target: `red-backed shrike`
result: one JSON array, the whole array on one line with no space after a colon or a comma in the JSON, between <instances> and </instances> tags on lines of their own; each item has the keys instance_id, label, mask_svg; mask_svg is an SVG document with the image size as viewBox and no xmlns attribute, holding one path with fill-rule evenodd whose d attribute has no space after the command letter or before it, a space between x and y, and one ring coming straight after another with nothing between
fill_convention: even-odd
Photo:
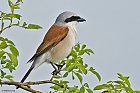
<instances>
[{"instance_id":1,"label":"red-backed shrike","mask_svg":"<svg viewBox=\"0 0 140 93\"><path fill-rule=\"evenodd\" d=\"M35 69L44 63L44 62L55 63L59 62L65 58L69 55L74 45L77 32L76 27L77 23L80 22L87 21L76 14L72 12L67 11L62 13L57 17L57 18L55 22L52 26L48 31L45 36L42 43L41 43L33 57L27 62L33 62L30 68L21 81L22 82L24 82L26 78L27 78L31 71Z\"/></svg>"}]
</instances>

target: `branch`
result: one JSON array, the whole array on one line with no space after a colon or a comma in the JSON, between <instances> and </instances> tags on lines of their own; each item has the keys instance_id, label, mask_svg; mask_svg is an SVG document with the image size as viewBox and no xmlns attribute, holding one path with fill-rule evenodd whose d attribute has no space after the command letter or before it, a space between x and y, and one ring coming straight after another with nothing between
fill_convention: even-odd
<instances>
[{"instance_id":1,"label":"branch","mask_svg":"<svg viewBox=\"0 0 140 93\"><path fill-rule=\"evenodd\" d=\"M37 91L31 88L26 84L28 83L23 84L25 83L16 82L12 81L4 81L0 80L0 84L3 85L13 85L18 86L22 89L26 90L30 92L37 93L42 93L39 91ZM26 85L26 86L25 87L25 85Z\"/></svg>"},{"instance_id":2,"label":"branch","mask_svg":"<svg viewBox=\"0 0 140 93\"><path fill-rule=\"evenodd\" d=\"M3 85L13 85L17 86L22 89L26 90L30 92L37 93L42 93L39 91L37 91L31 88L29 85L37 85L41 84L50 83L57 85L63 88L64 86L64 85L57 83L51 80L47 80L32 82L26 82L24 83L12 81L6 81L0 80L0 84ZM55 75L51 76L54 77L54 76Z\"/></svg>"},{"instance_id":3,"label":"branch","mask_svg":"<svg viewBox=\"0 0 140 93\"><path fill-rule=\"evenodd\" d=\"M41 81L31 82L27 82L23 83L24 86L29 85L37 85L41 84L50 83L57 85L63 88L64 86L60 84L50 80L43 80L45 81Z\"/></svg>"},{"instance_id":4,"label":"branch","mask_svg":"<svg viewBox=\"0 0 140 93\"><path fill-rule=\"evenodd\" d=\"M24 83L11 81L2 81L1 79L0 84L3 85L13 85L18 86L18 87L28 91L30 92L41 93L40 91L37 91L31 88L29 85L37 85L41 84L50 83L57 85L63 88L64 86L60 84L50 80L39 81L33 82L26 82Z\"/></svg>"}]
</instances>

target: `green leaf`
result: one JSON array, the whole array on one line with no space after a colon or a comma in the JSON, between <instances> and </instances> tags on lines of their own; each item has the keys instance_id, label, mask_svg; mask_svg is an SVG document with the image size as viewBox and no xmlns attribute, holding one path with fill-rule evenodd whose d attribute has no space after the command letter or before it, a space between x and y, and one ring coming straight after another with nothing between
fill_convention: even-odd
<instances>
[{"instance_id":1,"label":"green leaf","mask_svg":"<svg viewBox=\"0 0 140 93\"><path fill-rule=\"evenodd\" d=\"M87 74L87 70L83 65L79 65L78 63L77 67L80 68L81 71L86 75Z\"/></svg>"},{"instance_id":2,"label":"green leaf","mask_svg":"<svg viewBox=\"0 0 140 93\"><path fill-rule=\"evenodd\" d=\"M14 46L16 45L10 40L9 40L6 42L10 44Z\"/></svg>"},{"instance_id":3,"label":"green leaf","mask_svg":"<svg viewBox=\"0 0 140 93\"><path fill-rule=\"evenodd\" d=\"M75 52L79 52L80 46L76 45L75 44L74 49L77 51Z\"/></svg>"},{"instance_id":4,"label":"green leaf","mask_svg":"<svg viewBox=\"0 0 140 93\"><path fill-rule=\"evenodd\" d=\"M85 68L89 67L87 66L89 65L85 64Z\"/></svg>"},{"instance_id":5,"label":"green leaf","mask_svg":"<svg viewBox=\"0 0 140 93\"><path fill-rule=\"evenodd\" d=\"M134 93L140 93L140 90L135 90Z\"/></svg>"},{"instance_id":6,"label":"green leaf","mask_svg":"<svg viewBox=\"0 0 140 93\"><path fill-rule=\"evenodd\" d=\"M64 78L68 76L68 72L66 72L63 76Z\"/></svg>"},{"instance_id":7,"label":"green leaf","mask_svg":"<svg viewBox=\"0 0 140 93\"><path fill-rule=\"evenodd\" d=\"M1 59L1 64L5 64L7 62L3 59Z\"/></svg>"},{"instance_id":8,"label":"green leaf","mask_svg":"<svg viewBox=\"0 0 140 93\"><path fill-rule=\"evenodd\" d=\"M1 75L1 78L4 78L6 74L3 70L0 69L1 73L0 77Z\"/></svg>"},{"instance_id":9,"label":"green leaf","mask_svg":"<svg viewBox=\"0 0 140 93\"><path fill-rule=\"evenodd\" d=\"M82 47L81 51L82 50L87 46L84 44L83 43Z\"/></svg>"},{"instance_id":10,"label":"green leaf","mask_svg":"<svg viewBox=\"0 0 140 93\"><path fill-rule=\"evenodd\" d=\"M18 61L15 55L11 55L11 59L13 60L11 60L16 68L17 64L18 66Z\"/></svg>"},{"instance_id":11,"label":"green leaf","mask_svg":"<svg viewBox=\"0 0 140 93\"><path fill-rule=\"evenodd\" d=\"M7 44L4 40L2 43L1 41L0 48L0 49L4 49L7 48Z\"/></svg>"},{"instance_id":12,"label":"green leaf","mask_svg":"<svg viewBox=\"0 0 140 93\"><path fill-rule=\"evenodd\" d=\"M119 78L124 81L126 82L124 83L128 85L129 88L131 85L128 79L130 77L123 76L122 74L118 73L116 74L118 74L118 78Z\"/></svg>"},{"instance_id":13,"label":"green leaf","mask_svg":"<svg viewBox=\"0 0 140 93\"><path fill-rule=\"evenodd\" d=\"M79 42L73 47L77 47L80 48L80 43Z\"/></svg>"},{"instance_id":14,"label":"green leaf","mask_svg":"<svg viewBox=\"0 0 140 93\"><path fill-rule=\"evenodd\" d=\"M80 90L77 88L79 87L74 85L74 87L70 87L68 90L68 92L62 92L65 93L80 93Z\"/></svg>"},{"instance_id":15,"label":"green leaf","mask_svg":"<svg viewBox=\"0 0 140 93\"><path fill-rule=\"evenodd\" d=\"M75 58L77 58L77 54L73 49L71 52L71 55Z\"/></svg>"},{"instance_id":16,"label":"green leaf","mask_svg":"<svg viewBox=\"0 0 140 93\"><path fill-rule=\"evenodd\" d=\"M83 85L80 89L80 93L85 93L85 89Z\"/></svg>"},{"instance_id":17,"label":"green leaf","mask_svg":"<svg viewBox=\"0 0 140 93\"><path fill-rule=\"evenodd\" d=\"M4 17L3 20L10 20L12 19L8 17Z\"/></svg>"},{"instance_id":18,"label":"green leaf","mask_svg":"<svg viewBox=\"0 0 140 93\"><path fill-rule=\"evenodd\" d=\"M84 50L80 50L78 54L78 55L82 55L86 52Z\"/></svg>"},{"instance_id":19,"label":"green leaf","mask_svg":"<svg viewBox=\"0 0 140 93\"><path fill-rule=\"evenodd\" d=\"M0 51L0 59L5 53L5 52L1 50Z\"/></svg>"},{"instance_id":20,"label":"green leaf","mask_svg":"<svg viewBox=\"0 0 140 93\"><path fill-rule=\"evenodd\" d=\"M28 29L42 29L42 27L38 25L34 24L29 24L27 28Z\"/></svg>"},{"instance_id":21,"label":"green leaf","mask_svg":"<svg viewBox=\"0 0 140 93\"><path fill-rule=\"evenodd\" d=\"M83 79L81 75L79 73L75 73L75 74L78 78L81 84L82 84Z\"/></svg>"},{"instance_id":22,"label":"green leaf","mask_svg":"<svg viewBox=\"0 0 140 93\"><path fill-rule=\"evenodd\" d=\"M65 84L69 83L69 81L63 81L63 84Z\"/></svg>"},{"instance_id":23,"label":"green leaf","mask_svg":"<svg viewBox=\"0 0 140 93\"><path fill-rule=\"evenodd\" d=\"M59 81L57 80L53 80L54 82L59 83Z\"/></svg>"},{"instance_id":24,"label":"green leaf","mask_svg":"<svg viewBox=\"0 0 140 93\"><path fill-rule=\"evenodd\" d=\"M54 75L54 78L58 78L56 79L62 78L58 75Z\"/></svg>"},{"instance_id":25,"label":"green leaf","mask_svg":"<svg viewBox=\"0 0 140 93\"><path fill-rule=\"evenodd\" d=\"M19 2L23 3L22 0L17 0L17 2Z\"/></svg>"},{"instance_id":26,"label":"green leaf","mask_svg":"<svg viewBox=\"0 0 140 93\"><path fill-rule=\"evenodd\" d=\"M112 81L114 82L124 87L125 87L125 85L123 81Z\"/></svg>"},{"instance_id":27,"label":"green leaf","mask_svg":"<svg viewBox=\"0 0 140 93\"><path fill-rule=\"evenodd\" d=\"M99 85L94 88L94 90L98 90L107 89L108 87L108 85L106 84L101 84L103 85Z\"/></svg>"},{"instance_id":28,"label":"green leaf","mask_svg":"<svg viewBox=\"0 0 140 93\"><path fill-rule=\"evenodd\" d=\"M94 92L90 89L86 89L88 93L92 93Z\"/></svg>"},{"instance_id":29,"label":"green leaf","mask_svg":"<svg viewBox=\"0 0 140 93\"><path fill-rule=\"evenodd\" d=\"M66 66L65 71L71 64L71 60L67 60L66 62Z\"/></svg>"},{"instance_id":30,"label":"green leaf","mask_svg":"<svg viewBox=\"0 0 140 93\"><path fill-rule=\"evenodd\" d=\"M19 56L19 52L18 51L14 46L10 45L10 49L13 55L17 56L15 57Z\"/></svg>"},{"instance_id":31,"label":"green leaf","mask_svg":"<svg viewBox=\"0 0 140 93\"><path fill-rule=\"evenodd\" d=\"M8 38L4 38L5 41L8 41Z\"/></svg>"},{"instance_id":32,"label":"green leaf","mask_svg":"<svg viewBox=\"0 0 140 93\"><path fill-rule=\"evenodd\" d=\"M11 61L15 67L18 65L18 61L15 55L8 53L6 54L10 57Z\"/></svg>"},{"instance_id":33,"label":"green leaf","mask_svg":"<svg viewBox=\"0 0 140 93\"><path fill-rule=\"evenodd\" d=\"M27 24L25 21L22 26L23 27L25 27Z\"/></svg>"},{"instance_id":34,"label":"green leaf","mask_svg":"<svg viewBox=\"0 0 140 93\"><path fill-rule=\"evenodd\" d=\"M8 62L4 68L8 68L11 73L12 73L13 70L15 70L15 66L14 68L11 62Z\"/></svg>"},{"instance_id":35,"label":"green leaf","mask_svg":"<svg viewBox=\"0 0 140 93\"><path fill-rule=\"evenodd\" d=\"M10 14L6 14L6 17L16 18L16 19L20 20L21 15L17 14L13 14L9 13Z\"/></svg>"},{"instance_id":36,"label":"green leaf","mask_svg":"<svg viewBox=\"0 0 140 93\"><path fill-rule=\"evenodd\" d=\"M72 73L72 78L74 81L75 78L73 72Z\"/></svg>"},{"instance_id":37,"label":"green leaf","mask_svg":"<svg viewBox=\"0 0 140 93\"><path fill-rule=\"evenodd\" d=\"M90 49L86 49L84 50L94 54L94 52Z\"/></svg>"},{"instance_id":38,"label":"green leaf","mask_svg":"<svg viewBox=\"0 0 140 93\"><path fill-rule=\"evenodd\" d=\"M113 81L109 80L111 81L106 82L109 83L113 83Z\"/></svg>"},{"instance_id":39,"label":"green leaf","mask_svg":"<svg viewBox=\"0 0 140 93\"><path fill-rule=\"evenodd\" d=\"M88 83L85 83L84 86L88 88L89 88L89 87Z\"/></svg>"},{"instance_id":40,"label":"green leaf","mask_svg":"<svg viewBox=\"0 0 140 93\"><path fill-rule=\"evenodd\" d=\"M130 87L131 87L131 85L127 77L125 76L124 75L125 84L129 85L127 86Z\"/></svg>"},{"instance_id":41,"label":"green leaf","mask_svg":"<svg viewBox=\"0 0 140 93\"><path fill-rule=\"evenodd\" d=\"M6 59L7 61L5 54L4 56L3 54L2 59Z\"/></svg>"},{"instance_id":42,"label":"green leaf","mask_svg":"<svg viewBox=\"0 0 140 93\"><path fill-rule=\"evenodd\" d=\"M70 65L67 69L69 73L70 72L75 68L75 65L74 64Z\"/></svg>"},{"instance_id":43,"label":"green leaf","mask_svg":"<svg viewBox=\"0 0 140 93\"><path fill-rule=\"evenodd\" d=\"M114 89L114 85L112 83L110 84L107 85L112 89Z\"/></svg>"},{"instance_id":44,"label":"green leaf","mask_svg":"<svg viewBox=\"0 0 140 93\"><path fill-rule=\"evenodd\" d=\"M2 37L0 37L0 41L3 41L5 39Z\"/></svg>"},{"instance_id":45,"label":"green leaf","mask_svg":"<svg viewBox=\"0 0 140 93\"><path fill-rule=\"evenodd\" d=\"M85 49L85 51L89 56L91 52L93 54L95 53L90 49Z\"/></svg>"},{"instance_id":46,"label":"green leaf","mask_svg":"<svg viewBox=\"0 0 140 93\"><path fill-rule=\"evenodd\" d=\"M77 60L80 64L81 62L83 66L83 58L81 57L77 57L76 61Z\"/></svg>"},{"instance_id":47,"label":"green leaf","mask_svg":"<svg viewBox=\"0 0 140 93\"><path fill-rule=\"evenodd\" d=\"M119 78L120 76L122 79L123 75L119 73L118 73L117 73Z\"/></svg>"},{"instance_id":48,"label":"green leaf","mask_svg":"<svg viewBox=\"0 0 140 93\"><path fill-rule=\"evenodd\" d=\"M15 4L14 7L14 9L20 9L19 5L17 4Z\"/></svg>"},{"instance_id":49,"label":"green leaf","mask_svg":"<svg viewBox=\"0 0 140 93\"><path fill-rule=\"evenodd\" d=\"M12 80L13 76L9 75L6 75L5 78L9 79L7 80Z\"/></svg>"},{"instance_id":50,"label":"green leaf","mask_svg":"<svg viewBox=\"0 0 140 93\"><path fill-rule=\"evenodd\" d=\"M96 75L99 81L101 81L101 77L99 73L95 71L96 70L92 68L94 67L90 67L89 71L90 71L95 75Z\"/></svg>"},{"instance_id":51,"label":"green leaf","mask_svg":"<svg viewBox=\"0 0 140 93\"><path fill-rule=\"evenodd\" d=\"M4 22L2 20L1 29L5 28L4 27Z\"/></svg>"},{"instance_id":52,"label":"green leaf","mask_svg":"<svg viewBox=\"0 0 140 93\"><path fill-rule=\"evenodd\" d=\"M11 2L11 0L8 0L9 5L11 9L14 9L14 3Z\"/></svg>"},{"instance_id":53,"label":"green leaf","mask_svg":"<svg viewBox=\"0 0 140 93\"><path fill-rule=\"evenodd\" d=\"M57 85L55 85L53 86L49 87L55 90L59 90L61 87Z\"/></svg>"}]
</instances>

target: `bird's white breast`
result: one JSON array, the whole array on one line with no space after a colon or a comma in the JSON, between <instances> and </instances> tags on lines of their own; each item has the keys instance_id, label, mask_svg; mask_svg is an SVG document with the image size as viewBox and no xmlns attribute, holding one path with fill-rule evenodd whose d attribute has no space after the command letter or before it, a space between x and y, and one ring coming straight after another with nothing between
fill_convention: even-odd
<instances>
[{"instance_id":1,"label":"bird's white breast","mask_svg":"<svg viewBox=\"0 0 140 93\"><path fill-rule=\"evenodd\" d=\"M65 58L69 55L71 51L73 46L74 46L76 36L76 32L77 32L75 28L69 27L69 31L67 36L61 41L50 51L51 57L49 60L54 63L59 62L59 61L64 59Z\"/></svg>"}]
</instances>

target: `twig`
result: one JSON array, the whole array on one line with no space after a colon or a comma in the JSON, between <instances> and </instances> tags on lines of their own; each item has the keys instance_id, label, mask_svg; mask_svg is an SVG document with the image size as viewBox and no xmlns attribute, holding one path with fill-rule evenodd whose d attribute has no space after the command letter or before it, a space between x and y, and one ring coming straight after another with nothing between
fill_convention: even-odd
<instances>
[{"instance_id":1,"label":"twig","mask_svg":"<svg viewBox=\"0 0 140 93\"><path fill-rule=\"evenodd\" d=\"M19 86L21 88L30 92L37 93L42 93L39 91L37 91L29 87L25 86L23 86L25 85L19 82L9 81L4 81L0 80L0 84L3 85L12 85ZM26 85L27 85L27 84L26 83Z\"/></svg>"},{"instance_id":2,"label":"twig","mask_svg":"<svg viewBox=\"0 0 140 93\"><path fill-rule=\"evenodd\" d=\"M1 28L0 33L0 34L5 30L13 26L12 21L12 20L11 18L9 26L5 27L6 28ZM2 22L3 24L3 19Z\"/></svg>"},{"instance_id":3,"label":"twig","mask_svg":"<svg viewBox=\"0 0 140 93\"><path fill-rule=\"evenodd\" d=\"M30 82L23 83L22 85L26 86L27 85L37 85L41 84L50 83L57 85L63 88L64 86L63 85L50 80L46 80L42 81Z\"/></svg>"},{"instance_id":4,"label":"twig","mask_svg":"<svg viewBox=\"0 0 140 93\"><path fill-rule=\"evenodd\" d=\"M33 92L37 93L42 93L39 91L34 90L30 87L28 86L30 85L37 85L41 84L50 83L57 85L63 88L65 86L63 85L50 80L39 81L33 82L26 82L24 83L11 81L2 81L1 79L0 84L3 85L13 85L18 86L18 87L28 91L31 92L35 93Z\"/></svg>"},{"instance_id":5,"label":"twig","mask_svg":"<svg viewBox=\"0 0 140 93\"><path fill-rule=\"evenodd\" d=\"M5 30L13 26L14 26L14 24L10 24L10 25L0 30L0 34Z\"/></svg>"}]
</instances>

